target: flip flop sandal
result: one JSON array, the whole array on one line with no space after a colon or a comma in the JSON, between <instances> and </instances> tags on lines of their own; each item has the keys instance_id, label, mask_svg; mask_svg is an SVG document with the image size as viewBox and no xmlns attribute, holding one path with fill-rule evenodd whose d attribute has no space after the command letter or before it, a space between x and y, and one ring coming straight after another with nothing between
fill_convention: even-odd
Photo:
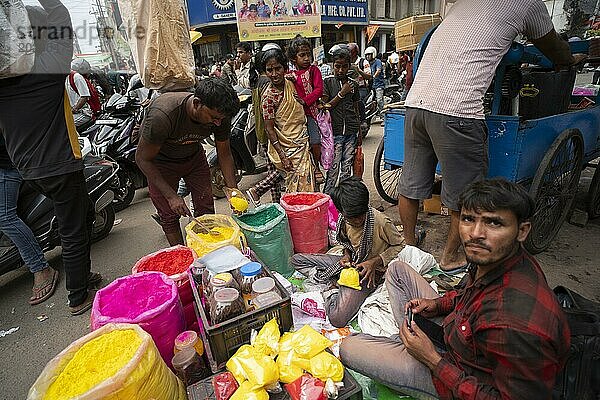
<instances>
[{"instance_id":1,"label":"flip flop sandal","mask_svg":"<svg viewBox=\"0 0 600 400\"><path fill-rule=\"evenodd\" d=\"M254 208L256 208L260 206L261 204L260 199L256 200L254 198L249 188L245 193L246 194L246 198L250 201Z\"/></svg>"},{"instance_id":2,"label":"flip flop sandal","mask_svg":"<svg viewBox=\"0 0 600 400\"><path fill-rule=\"evenodd\" d=\"M90 290L84 302L80 305L73 307L69 307L70 311L71 316L77 316L83 314L92 308L93 302L96 294L96 290Z\"/></svg>"},{"instance_id":3,"label":"flip flop sandal","mask_svg":"<svg viewBox=\"0 0 600 400\"><path fill-rule=\"evenodd\" d=\"M29 304L33 306L41 303L45 301L51 297L54 293L56 289L57 283L59 279L59 273L57 270L53 270L53 274L51 278L47 280L41 285L33 288L32 291L34 294L43 292L44 290L49 288L48 292L44 295L40 297L33 297L28 300Z\"/></svg>"}]
</instances>

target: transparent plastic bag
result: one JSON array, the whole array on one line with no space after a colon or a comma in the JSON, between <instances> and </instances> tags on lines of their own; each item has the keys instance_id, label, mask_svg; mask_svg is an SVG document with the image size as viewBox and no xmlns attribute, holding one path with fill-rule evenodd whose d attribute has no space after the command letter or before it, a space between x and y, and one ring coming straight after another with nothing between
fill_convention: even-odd
<instances>
[{"instance_id":1,"label":"transparent plastic bag","mask_svg":"<svg viewBox=\"0 0 600 400\"><path fill-rule=\"evenodd\" d=\"M330 198L327 194L317 193L293 192L295 193L287 193L282 196L281 205L286 212L288 219L295 253L323 253L327 251L328 247L328 206Z\"/></svg>"},{"instance_id":2,"label":"transparent plastic bag","mask_svg":"<svg viewBox=\"0 0 600 400\"><path fill-rule=\"evenodd\" d=\"M324 381L331 379L335 382L342 382L344 375L344 368L340 360L330 353L324 351L310 359L310 367L308 370L314 377Z\"/></svg>"},{"instance_id":3,"label":"transparent plastic bag","mask_svg":"<svg viewBox=\"0 0 600 400\"><path fill-rule=\"evenodd\" d=\"M323 351L332 345L333 343L308 325L306 325L294 333L292 339L291 338L292 349L302 358L310 359Z\"/></svg>"},{"instance_id":4,"label":"transparent plastic bag","mask_svg":"<svg viewBox=\"0 0 600 400\"><path fill-rule=\"evenodd\" d=\"M0 10L0 79L26 74L30 72L34 65L35 59L35 49L33 37L31 30L31 24L25 6L21 0L3 0Z\"/></svg>"},{"instance_id":5,"label":"transparent plastic bag","mask_svg":"<svg viewBox=\"0 0 600 400\"><path fill-rule=\"evenodd\" d=\"M290 257L294 254L289 225L286 213L280 205L271 203L259 206L255 210L249 211L242 215L233 217L240 227L249 245L264 265L268 266L270 270L274 270L286 277L292 276L294 269L289 263ZM274 217L263 224L257 224L255 221L264 215L271 215L273 214L279 214Z\"/></svg>"},{"instance_id":6,"label":"transparent plastic bag","mask_svg":"<svg viewBox=\"0 0 600 400\"><path fill-rule=\"evenodd\" d=\"M126 323L137 324L151 335L165 362L170 366L173 355L173 344L176 337L185 330L185 325L182 306L175 283L162 272L141 272L136 274L117 279L96 294L91 313L91 329L95 330L109 323Z\"/></svg>"},{"instance_id":7,"label":"transparent plastic bag","mask_svg":"<svg viewBox=\"0 0 600 400\"><path fill-rule=\"evenodd\" d=\"M280 332L278 323L275 317L263 326L257 335L253 343L252 344L255 350L270 357L274 358L278 354L279 350Z\"/></svg>"},{"instance_id":8,"label":"transparent plastic bag","mask_svg":"<svg viewBox=\"0 0 600 400\"><path fill-rule=\"evenodd\" d=\"M277 365L272 358L260 352L256 351L253 346L248 345L244 345L232 356L226 364L227 369L232 373L240 385L247 380L251 382L253 390L271 385L277 382L279 378L279 370Z\"/></svg>"},{"instance_id":9,"label":"transparent plastic bag","mask_svg":"<svg viewBox=\"0 0 600 400\"><path fill-rule=\"evenodd\" d=\"M238 225L230 216L218 214L208 214L196 218L207 228L213 230L218 231L220 235L214 235L210 233L204 233L201 227L194 221L190 222L185 228L187 245L195 251L198 257L202 257L212 251L231 244L241 250L245 245L245 239Z\"/></svg>"},{"instance_id":10,"label":"transparent plastic bag","mask_svg":"<svg viewBox=\"0 0 600 400\"><path fill-rule=\"evenodd\" d=\"M43 400L48 389L83 345L100 336L116 330L134 330L143 341L130 361L114 375L82 394L69 400L92 400L101 399L108 400L131 399L180 400L187 399L184 385L171 371L162 359L150 335L137 325L129 324L108 324L75 341L50 361L30 389L26 400Z\"/></svg>"}]
</instances>

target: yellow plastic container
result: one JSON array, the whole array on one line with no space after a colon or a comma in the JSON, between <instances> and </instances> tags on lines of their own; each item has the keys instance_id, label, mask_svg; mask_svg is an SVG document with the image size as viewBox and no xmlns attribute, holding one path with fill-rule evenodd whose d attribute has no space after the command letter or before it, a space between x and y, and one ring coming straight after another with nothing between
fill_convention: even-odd
<instances>
[{"instance_id":1,"label":"yellow plastic container","mask_svg":"<svg viewBox=\"0 0 600 400\"><path fill-rule=\"evenodd\" d=\"M201 227L200 228L194 220L185 227L186 233L187 246L193 249L199 258L212 251L231 244L241 250L246 244L245 238L239 227L236 223L230 216L218 214L207 214L197 218L205 227L211 230L211 233L205 233ZM213 233L218 231L218 234Z\"/></svg>"}]
</instances>

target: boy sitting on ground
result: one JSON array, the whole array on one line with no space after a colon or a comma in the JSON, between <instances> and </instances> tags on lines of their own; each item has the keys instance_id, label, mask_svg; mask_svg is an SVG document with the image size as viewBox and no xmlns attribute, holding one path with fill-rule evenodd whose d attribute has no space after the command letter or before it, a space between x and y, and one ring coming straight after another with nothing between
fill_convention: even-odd
<instances>
[{"instance_id":1,"label":"boy sitting on ground","mask_svg":"<svg viewBox=\"0 0 600 400\"><path fill-rule=\"evenodd\" d=\"M323 292L327 314L332 325L336 327L344 327L356 314L366 298L374 292L382 283L388 263L393 260L402 249L404 240L394 224L386 215L369 206L369 192L365 184L354 176L341 181L331 192L331 197L341 216L337 226L336 239L344 248L343 255L317 254L296 254L290 260L295 269L308 277L309 282L328 285L328 289ZM361 289L357 290L344 286L337 287L336 282L342 269L355 266L361 278Z\"/></svg>"}]
</instances>

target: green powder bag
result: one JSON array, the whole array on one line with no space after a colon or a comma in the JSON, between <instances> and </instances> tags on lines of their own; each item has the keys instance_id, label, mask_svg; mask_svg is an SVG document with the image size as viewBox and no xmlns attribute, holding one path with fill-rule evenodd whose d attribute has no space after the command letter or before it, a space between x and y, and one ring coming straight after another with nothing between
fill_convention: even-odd
<instances>
[{"instance_id":1,"label":"green powder bag","mask_svg":"<svg viewBox=\"0 0 600 400\"><path fill-rule=\"evenodd\" d=\"M279 204L270 203L259 206L255 210L249 211L242 215L233 217L241 229L245 236L249 246L255 253L261 262L271 270L277 271L284 276L288 277L292 275L294 271L293 267L289 264L289 259L293 254L293 245L290 234L289 225L285 211Z\"/></svg>"}]
</instances>

